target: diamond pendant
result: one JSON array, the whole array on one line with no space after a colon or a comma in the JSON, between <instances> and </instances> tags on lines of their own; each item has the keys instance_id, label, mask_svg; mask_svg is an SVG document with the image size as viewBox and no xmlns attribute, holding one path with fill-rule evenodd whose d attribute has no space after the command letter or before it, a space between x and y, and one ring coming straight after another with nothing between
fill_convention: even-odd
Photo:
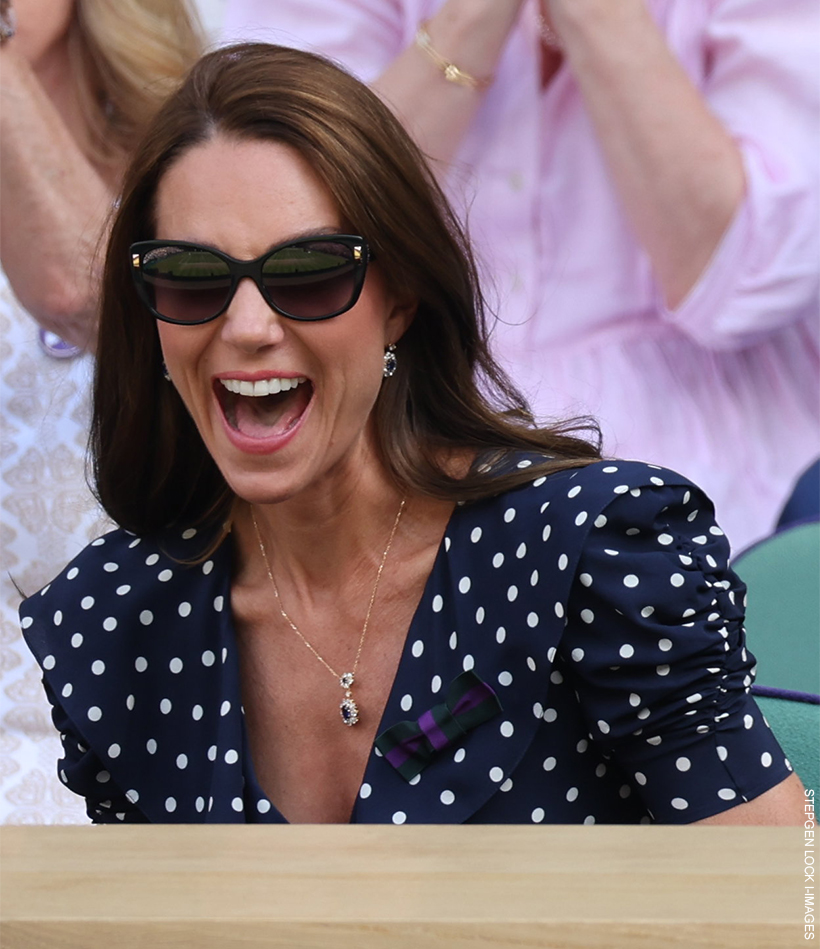
<instances>
[{"instance_id":1,"label":"diamond pendant","mask_svg":"<svg viewBox=\"0 0 820 949\"><path fill-rule=\"evenodd\" d=\"M358 723L359 719L359 712L358 707L352 696L351 689L354 683L354 676L352 672L348 672L339 677L339 682L342 688L345 689L345 698L340 704L340 712L342 720L345 725L352 726Z\"/></svg>"}]
</instances>

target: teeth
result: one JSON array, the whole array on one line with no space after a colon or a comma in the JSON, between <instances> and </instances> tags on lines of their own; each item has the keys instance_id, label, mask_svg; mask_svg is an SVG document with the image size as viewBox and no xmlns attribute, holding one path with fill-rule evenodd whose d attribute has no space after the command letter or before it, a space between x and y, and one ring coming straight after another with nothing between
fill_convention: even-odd
<instances>
[{"instance_id":1,"label":"teeth","mask_svg":"<svg viewBox=\"0 0 820 949\"><path fill-rule=\"evenodd\" d=\"M221 379L220 381L228 391L245 396L259 397L271 395L290 390L307 381L305 377L283 378L273 377L266 380L259 380L252 382L246 380L230 379Z\"/></svg>"}]
</instances>

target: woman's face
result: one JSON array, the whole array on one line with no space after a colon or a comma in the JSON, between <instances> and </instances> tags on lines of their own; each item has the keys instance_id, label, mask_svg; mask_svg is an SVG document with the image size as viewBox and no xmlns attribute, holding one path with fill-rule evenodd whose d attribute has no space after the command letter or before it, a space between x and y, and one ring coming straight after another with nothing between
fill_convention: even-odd
<instances>
[{"instance_id":1,"label":"woman's face","mask_svg":"<svg viewBox=\"0 0 820 949\"><path fill-rule=\"evenodd\" d=\"M376 465L369 419L382 382L384 347L398 340L412 317L412 306L398 304L387 290L377 266L370 265L359 301L348 311L323 322L299 322L282 316L270 308L251 279L241 279L227 312L208 323L191 326L157 323L165 364L208 449L235 494L253 503L273 503L315 490L325 493L361 475L362 465ZM183 240L208 245L238 259L255 259L274 246L298 237L346 230L331 195L303 158L288 146L275 142L217 137L186 152L163 176L156 195L156 238L163 240ZM293 387L276 395L256 397L231 392L241 384L267 382L288 379Z\"/></svg>"}]
</instances>

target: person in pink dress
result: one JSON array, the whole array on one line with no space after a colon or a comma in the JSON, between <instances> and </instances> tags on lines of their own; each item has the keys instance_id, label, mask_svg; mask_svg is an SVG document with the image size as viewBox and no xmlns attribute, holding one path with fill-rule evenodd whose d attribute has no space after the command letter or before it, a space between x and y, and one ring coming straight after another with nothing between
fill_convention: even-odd
<instances>
[{"instance_id":1,"label":"person in pink dress","mask_svg":"<svg viewBox=\"0 0 820 949\"><path fill-rule=\"evenodd\" d=\"M820 10L812 0L319 0L228 0L225 37L264 40L323 51L372 84L401 117L432 161L465 220L491 282L490 303L497 316L495 352L543 418L591 412L602 424L607 452L672 466L699 482L715 500L718 516L739 550L770 531L797 475L817 456L820 439L818 331L818 70L816 43Z\"/></svg>"}]
</instances>

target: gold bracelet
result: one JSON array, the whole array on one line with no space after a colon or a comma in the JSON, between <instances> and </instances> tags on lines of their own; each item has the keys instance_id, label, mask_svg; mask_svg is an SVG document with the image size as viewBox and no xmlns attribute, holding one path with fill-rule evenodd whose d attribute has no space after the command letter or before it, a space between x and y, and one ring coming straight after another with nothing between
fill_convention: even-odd
<instances>
[{"instance_id":1,"label":"gold bracelet","mask_svg":"<svg viewBox=\"0 0 820 949\"><path fill-rule=\"evenodd\" d=\"M424 51L442 72L446 80L475 90L483 90L491 85L494 77L479 79L462 70L453 63L448 61L437 52L432 45L428 29L428 20L420 24L415 37L415 44Z\"/></svg>"}]
</instances>

